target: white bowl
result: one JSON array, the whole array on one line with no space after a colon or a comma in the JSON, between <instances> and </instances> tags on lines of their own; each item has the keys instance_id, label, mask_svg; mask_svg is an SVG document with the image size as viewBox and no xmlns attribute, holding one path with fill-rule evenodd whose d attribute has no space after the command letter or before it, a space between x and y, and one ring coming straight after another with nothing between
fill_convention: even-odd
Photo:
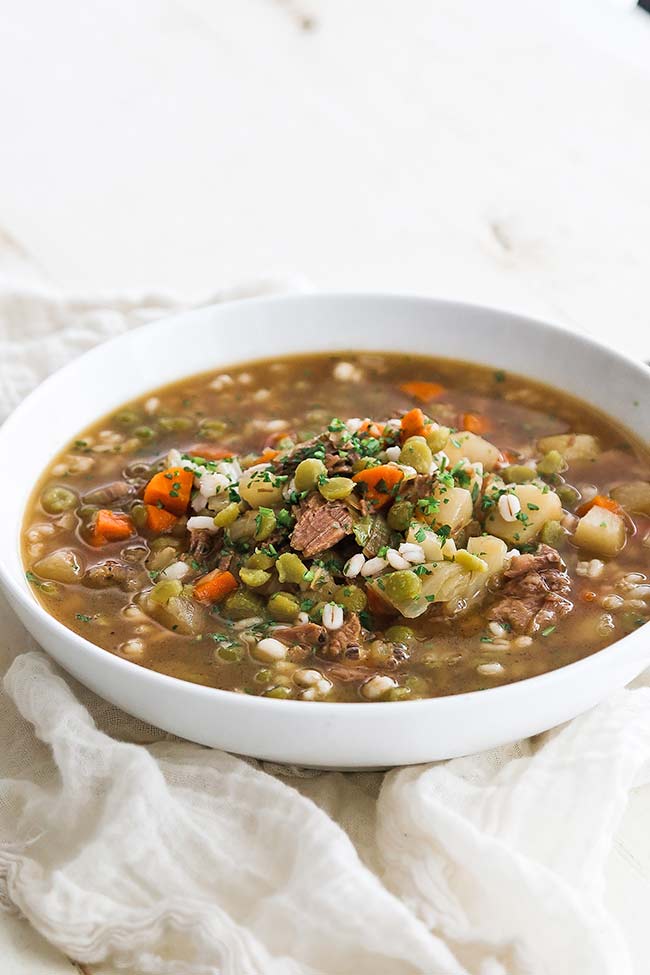
<instances>
[{"instance_id":1,"label":"white bowl","mask_svg":"<svg viewBox=\"0 0 650 975\"><path fill-rule=\"evenodd\" d=\"M32 486L55 453L90 422L149 389L195 373L255 358L292 353L348 349L409 351L468 360L543 380L586 400L650 441L650 370L593 341L560 328L496 310L424 298L372 295L303 295L237 302L206 308L148 325L96 348L54 375L29 396L0 430L0 453L11 465L11 475L3 477L3 503L0 524L0 579L11 603L26 627L58 663L92 690L132 714L177 735L208 745L269 760L320 767L365 768L418 763L471 753L546 730L581 713L639 674L650 662L650 643L646 626L585 659L546 674L501 687L436 699L388 703L308 703L247 696L193 684L147 670L94 646L47 614L33 598L20 558L19 537L24 510Z\"/></svg>"}]
</instances>

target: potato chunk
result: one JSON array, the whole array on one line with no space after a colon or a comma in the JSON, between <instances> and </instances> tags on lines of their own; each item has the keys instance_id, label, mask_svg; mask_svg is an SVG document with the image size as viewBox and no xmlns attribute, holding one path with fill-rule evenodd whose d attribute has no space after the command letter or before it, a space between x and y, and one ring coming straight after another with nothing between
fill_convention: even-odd
<instances>
[{"instance_id":1,"label":"potato chunk","mask_svg":"<svg viewBox=\"0 0 650 975\"><path fill-rule=\"evenodd\" d=\"M567 462L575 460L589 461L594 460L599 456L601 452L598 440L594 436L586 434L563 434L545 437L538 441L538 447L543 454L554 450L561 454Z\"/></svg>"},{"instance_id":2,"label":"potato chunk","mask_svg":"<svg viewBox=\"0 0 650 975\"><path fill-rule=\"evenodd\" d=\"M650 483L643 481L634 481L619 485L610 492L612 497L629 513L638 513L650 515Z\"/></svg>"},{"instance_id":3,"label":"potato chunk","mask_svg":"<svg viewBox=\"0 0 650 975\"><path fill-rule=\"evenodd\" d=\"M607 557L612 557L618 554L625 545L626 537L625 525L622 517L616 513L595 505L581 518L575 531L573 538L574 542L580 547Z\"/></svg>"},{"instance_id":4,"label":"potato chunk","mask_svg":"<svg viewBox=\"0 0 650 975\"><path fill-rule=\"evenodd\" d=\"M506 543L499 538L489 535L484 535L475 537L469 539L467 543L467 550L472 554L477 556L487 562L488 566L488 575L492 575L502 570L504 566L507 549Z\"/></svg>"},{"instance_id":5,"label":"potato chunk","mask_svg":"<svg viewBox=\"0 0 650 975\"><path fill-rule=\"evenodd\" d=\"M517 518L511 522L503 518L497 503L491 508L485 522L486 530L516 547L536 538L546 521L559 521L562 517L562 507L559 497L552 491L543 492L537 485L528 483L515 486L512 493L519 499L521 510Z\"/></svg>"},{"instance_id":6,"label":"potato chunk","mask_svg":"<svg viewBox=\"0 0 650 975\"><path fill-rule=\"evenodd\" d=\"M83 574L83 566L79 555L74 550L60 549L41 559L33 565L34 570L40 577L62 583L67 584L73 583L79 580Z\"/></svg>"},{"instance_id":7,"label":"potato chunk","mask_svg":"<svg viewBox=\"0 0 650 975\"><path fill-rule=\"evenodd\" d=\"M195 635L201 632L205 628L208 618L205 609L193 599L183 594L171 597L165 604L161 604L152 599L150 591L142 594L137 601L142 610L163 626L177 633L184 635Z\"/></svg>"},{"instance_id":8,"label":"potato chunk","mask_svg":"<svg viewBox=\"0 0 650 975\"><path fill-rule=\"evenodd\" d=\"M473 463L478 462L482 463L485 470L489 471L495 468L501 457L500 452L496 446L479 436L467 431L457 431L451 434L443 449L445 454L449 457L452 466L464 458Z\"/></svg>"},{"instance_id":9,"label":"potato chunk","mask_svg":"<svg viewBox=\"0 0 650 975\"><path fill-rule=\"evenodd\" d=\"M426 518L434 530L438 529L445 525L450 527L452 535L457 533L472 519L473 509L472 497L469 491L464 488L456 487L449 487L438 482L433 491L433 497L440 502L439 510Z\"/></svg>"}]
</instances>

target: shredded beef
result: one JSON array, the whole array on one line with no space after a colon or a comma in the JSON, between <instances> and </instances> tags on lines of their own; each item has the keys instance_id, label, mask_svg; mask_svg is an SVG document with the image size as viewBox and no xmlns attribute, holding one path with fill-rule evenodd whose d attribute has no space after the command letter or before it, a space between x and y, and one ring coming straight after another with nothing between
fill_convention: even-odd
<instances>
[{"instance_id":1,"label":"shredded beef","mask_svg":"<svg viewBox=\"0 0 650 975\"><path fill-rule=\"evenodd\" d=\"M232 552L226 552L221 555L217 564L217 568L222 571L229 571L234 560L234 556Z\"/></svg>"},{"instance_id":2,"label":"shredded beef","mask_svg":"<svg viewBox=\"0 0 650 975\"><path fill-rule=\"evenodd\" d=\"M528 553L513 557L504 575L505 579L513 579L533 571L540 572L550 568L565 570L565 565L557 550L543 543L539 543L536 554Z\"/></svg>"},{"instance_id":3,"label":"shredded beef","mask_svg":"<svg viewBox=\"0 0 650 975\"><path fill-rule=\"evenodd\" d=\"M509 625L514 632L533 634L546 626L554 625L574 607L569 598L571 585L564 562L558 552L549 546L540 544L536 553L514 556L504 575L505 584L501 590L501 597L487 614L489 619Z\"/></svg>"},{"instance_id":4,"label":"shredded beef","mask_svg":"<svg viewBox=\"0 0 650 975\"><path fill-rule=\"evenodd\" d=\"M283 643L287 645L314 646L325 642L327 632L324 627L312 622L301 624L297 624L290 627L283 627L275 631L273 635Z\"/></svg>"},{"instance_id":5,"label":"shredded beef","mask_svg":"<svg viewBox=\"0 0 650 975\"><path fill-rule=\"evenodd\" d=\"M193 559L205 566L209 565L211 561L214 557L222 536L221 532L216 533L208 531L207 529L193 529L189 531L190 537L188 553Z\"/></svg>"},{"instance_id":6,"label":"shredded beef","mask_svg":"<svg viewBox=\"0 0 650 975\"><path fill-rule=\"evenodd\" d=\"M110 505L124 501L135 494L135 487L125 481L116 481L87 493L83 497L83 502L87 504L96 505Z\"/></svg>"},{"instance_id":7,"label":"shredded beef","mask_svg":"<svg viewBox=\"0 0 650 975\"><path fill-rule=\"evenodd\" d=\"M327 645L324 651L324 655L334 658L340 657L344 652L353 647L358 647L361 639L361 625L359 617L356 613L351 613L349 617L338 630L329 631Z\"/></svg>"},{"instance_id":8,"label":"shredded beef","mask_svg":"<svg viewBox=\"0 0 650 975\"><path fill-rule=\"evenodd\" d=\"M376 675L378 671L361 664L346 664L337 662L328 667L325 672L325 676L343 683L347 683L364 680Z\"/></svg>"},{"instance_id":9,"label":"shredded beef","mask_svg":"<svg viewBox=\"0 0 650 975\"><path fill-rule=\"evenodd\" d=\"M117 587L127 590L133 590L138 588L138 581L141 574L141 568L115 560L106 560L88 568L83 577L83 584L94 589Z\"/></svg>"},{"instance_id":10,"label":"shredded beef","mask_svg":"<svg viewBox=\"0 0 650 975\"><path fill-rule=\"evenodd\" d=\"M360 459L360 454L354 450L338 452L339 451L333 448L327 451L323 462L328 472L328 476L347 476L353 473L353 464Z\"/></svg>"},{"instance_id":11,"label":"shredded beef","mask_svg":"<svg viewBox=\"0 0 650 975\"><path fill-rule=\"evenodd\" d=\"M313 557L337 544L341 539L352 532L352 516L347 506L339 502L325 502L318 494L312 494L293 511L297 519L291 538L293 548L303 553L305 557Z\"/></svg>"},{"instance_id":12,"label":"shredded beef","mask_svg":"<svg viewBox=\"0 0 650 975\"><path fill-rule=\"evenodd\" d=\"M436 475L422 474L418 474L417 476L401 484L399 488L399 497L414 503L424 498L431 496L436 482Z\"/></svg>"}]
</instances>

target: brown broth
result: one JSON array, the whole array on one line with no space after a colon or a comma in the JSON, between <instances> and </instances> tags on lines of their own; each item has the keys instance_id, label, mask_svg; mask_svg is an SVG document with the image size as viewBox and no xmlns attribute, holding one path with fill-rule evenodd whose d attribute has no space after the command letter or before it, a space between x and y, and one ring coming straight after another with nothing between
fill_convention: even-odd
<instances>
[{"instance_id":1,"label":"brown broth","mask_svg":"<svg viewBox=\"0 0 650 975\"><path fill-rule=\"evenodd\" d=\"M205 685L259 694L272 685L268 666L251 659L245 651L240 661L227 661L218 654L229 649L217 637L222 633L232 640L234 632L215 616L198 636L179 635L132 610L134 594L115 586L96 590L78 582L68 585L44 582L35 566L44 556L63 547L77 551L86 568L108 559L130 559L140 574L140 586L152 585L143 564L151 538L139 537L93 549L82 528L89 512L47 513L40 503L43 490L60 484L82 497L97 487L142 473L142 483L155 463L171 448L187 451L196 444L211 442L241 455L260 453L269 439L288 431L303 441L320 432L333 417L370 417L384 420L418 404L398 387L415 379L440 382L447 391L426 409L439 422L457 426L459 414L477 413L490 419L486 437L503 450L528 455L538 438L567 431L596 435L603 451L595 462L572 462L562 478L582 491L593 485L604 495L621 482L650 479L650 453L630 432L583 402L555 389L518 376L461 362L408 355L346 352L259 361L194 376L151 392L86 428L49 466L34 491L24 522L23 559L37 597L48 613L96 645L156 671ZM650 529L649 517L634 513L633 530L621 555L607 561L602 575L595 579L577 575L577 563L591 559L568 542L560 549L572 580L574 611L546 636L537 636L530 645L495 651L480 607L447 621L390 619L385 625L408 623L418 637L399 683L410 687L410 697L447 695L508 683L548 671L592 654L647 620L647 604L611 613L611 629L604 628L602 598L614 592L627 599L623 577L633 571L649 576L650 550L642 542ZM339 683L327 700L359 700L358 683ZM490 677L477 671L477 665L498 661L505 670ZM351 379L333 379L333 369L343 361L353 368ZM219 420L224 426L212 441L205 433L205 420ZM215 376L226 374L232 381L213 388ZM129 649L132 640L143 642L141 653ZM121 422L131 410L138 422ZM322 662L307 664L328 671ZM160 404L150 413L154 396Z\"/></svg>"}]
</instances>

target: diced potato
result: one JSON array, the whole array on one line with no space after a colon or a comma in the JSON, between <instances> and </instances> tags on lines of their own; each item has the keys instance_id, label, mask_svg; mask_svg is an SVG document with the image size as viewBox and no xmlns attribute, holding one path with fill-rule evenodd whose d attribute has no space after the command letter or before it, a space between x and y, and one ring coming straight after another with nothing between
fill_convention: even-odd
<instances>
[{"instance_id":1,"label":"diced potato","mask_svg":"<svg viewBox=\"0 0 650 975\"><path fill-rule=\"evenodd\" d=\"M443 561L442 547L439 537L433 530L427 528L422 524L416 525L411 525L406 537L406 542L420 545L423 549L426 561L431 562Z\"/></svg>"},{"instance_id":2,"label":"diced potato","mask_svg":"<svg viewBox=\"0 0 650 975\"><path fill-rule=\"evenodd\" d=\"M492 575L502 570L504 566L507 549L505 542L499 538L489 535L484 535L475 537L469 539L467 543L467 549L470 553L479 557L488 563L488 574Z\"/></svg>"},{"instance_id":3,"label":"diced potato","mask_svg":"<svg viewBox=\"0 0 650 975\"><path fill-rule=\"evenodd\" d=\"M552 491L543 492L538 486L529 483L515 486L512 493L518 498L521 506L520 517L513 521L508 521L503 518L496 504L491 508L485 521L485 529L515 547L535 539L548 520L559 521L562 517L562 508L560 498Z\"/></svg>"},{"instance_id":4,"label":"diced potato","mask_svg":"<svg viewBox=\"0 0 650 975\"><path fill-rule=\"evenodd\" d=\"M625 510L631 513L638 513L650 515L650 483L643 481L634 481L617 486L611 490L611 497L615 499Z\"/></svg>"},{"instance_id":5,"label":"diced potato","mask_svg":"<svg viewBox=\"0 0 650 975\"><path fill-rule=\"evenodd\" d=\"M476 556L487 564L487 571L472 572L466 583L465 591L462 596L468 603L485 590L487 583L492 576L503 570L507 551L507 546L502 540L490 535L483 535L469 539L467 545L467 551L472 555Z\"/></svg>"},{"instance_id":6,"label":"diced potato","mask_svg":"<svg viewBox=\"0 0 650 975\"><path fill-rule=\"evenodd\" d=\"M622 517L616 513L595 505L581 518L573 536L573 541L580 547L601 555L612 557L618 554L625 545L626 537L625 525Z\"/></svg>"},{"instance_id":7,"label":"diced potato","mask_svg":"<svg viewBox=\"0 0 650 975\"><path fill-rule=\"evenodd\" d=\"M599 456L601 452L598 440L594 436L586 434L563 434L545 437L539 440L538 445L540 451L545 454L554 450L561 454L566 461L579 460L587 461L594 460Z\"/></svg>"},{"instance_id":8,"label":"diced potato","mask_svg":"<svg viewBox=\"0 0 650 975\"><path fill-rule=\"evenodd\" d=\"M33 567L36 574L43 578L66 584L74 583L80 579L83 573L83 567L79 555L71 550L61 549L39 560Z\"/></svg>"},{"instance_id":9,"label":"diced potato","mask_svg":"<svg viewBox=\"0 0 650 975\"><path fill-rule=\"evenodd\" d=\"M431 515L426 519L434 530L446 525L450 527L453 536L472 520L473 506L471 494L467 489L458 487L447 488L444 484L438 483L433 491L433 497L440 502L439 510Z\"/></svg>"},{"instance_id":10,"label":"diced potato","mask_svg":"<svg viewBox=\"0 0 650 975\"><path fill-rule=\"evenodd\" d=\"M170 598L163 606L151 598L150 592L145 592L139 599L140 608L146 613L163 626L177 633L185 635L194 635L202 632L207 623L206 610L190 597L183 594Z\"/></svg>"},{"instance_id":11,"label":"diced potato","mask_svg":"<svg viewBox=\"0 0 650 975\"><path fill-rule=\"evenodd\" d=\"M452 433L444 448L444 453L448 456L452 466L464 458L473 463L478 462L482 463L485 470L489 471L494 469L499 461L501 456L498 448L488 441L477 435L467 431L457 431Z\"/></svg>"}]
</instances>

